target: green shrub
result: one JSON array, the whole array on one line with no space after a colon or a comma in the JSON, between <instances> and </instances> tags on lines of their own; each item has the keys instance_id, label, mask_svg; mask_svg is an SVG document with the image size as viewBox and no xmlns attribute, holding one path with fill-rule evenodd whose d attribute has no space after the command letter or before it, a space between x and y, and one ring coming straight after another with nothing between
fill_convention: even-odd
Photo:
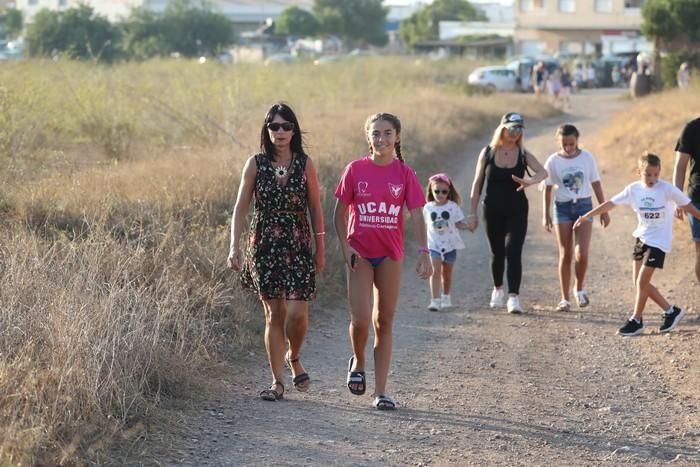
<instances>
[{"instance_id":1,"label":"green shrub","mask_svg":"<svg viewBox=\"0 0 700 467\"><path fill-rule=\"evenodd\" d=\"M663 83L665 87L673 88L677 86L677 73L681 64L686 61L691 67L697 69L700 64L700 54L695 51L687 49L680 49L670 53L662 58L661 69Z\"/></svg>"}]
</instances>

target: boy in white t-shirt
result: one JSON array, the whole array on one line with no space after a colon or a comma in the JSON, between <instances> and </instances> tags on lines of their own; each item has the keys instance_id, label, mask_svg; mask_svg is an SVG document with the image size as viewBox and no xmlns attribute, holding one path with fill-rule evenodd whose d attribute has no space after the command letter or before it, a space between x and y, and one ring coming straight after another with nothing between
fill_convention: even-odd
<instances>
[{"instance_id":1,"label":"boy in white t-shirt","mask_svg":"<svg viewBox=\"0 0 700 467\"><path fill-rule=\"evenodd\" d=\"M607 212L620 204L629 204L638 215L638 225L633 234L636 239L633 253L634 267L633 271L636 287L636 296L634 314L618 331L619 335L628 336L640 335L644 329L642 315L647 299L650 298L664 310L664 320L658 331L670 332L685 315L685 310L669 303L650 282L655 269L662 269L666 253L671 251L673 219L676 206L700 220L700 211L692 205L689 198L674 185L659 179L661 165L659 157L646 152L639 160L638 172L641 180L629 185L619 194L580 217L573 227L578 228L594 216Z\"/></svg>"}]
</instances>

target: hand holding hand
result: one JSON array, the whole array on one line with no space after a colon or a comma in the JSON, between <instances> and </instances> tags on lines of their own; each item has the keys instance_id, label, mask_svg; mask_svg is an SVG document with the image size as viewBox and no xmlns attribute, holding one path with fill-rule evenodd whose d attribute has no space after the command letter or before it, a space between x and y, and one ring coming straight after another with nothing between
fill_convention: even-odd
<instances>
[{"instance_id":1,"label":"hand holding hand","mask_svg":"<svg viewBox=\"0 0 700 467\"><path fill-rule=\"evenodd\" d=\"M427 279L431 277L433 273L433 269L429 254L421 253L419 256L416 268L416 271L421 279Z\"/></svg>"},{"instance_id":2,"label":"hand holding hand","mask_svg":"<svg viewBox=\"0 0 700 467\"><path fill-rule=\"evenodd\" d=\"M604 213L600 215L600 221L601 225L605 228L607 228L610 223L610 217L608 213Z\"/></svg>"},{"instance_id":3,"label":"hand holding hand","mask_svg":"<svg viewBox=\"0 0 700 467\"><path fill-rule=\"evenodd\" d=\"M477 229L478 225L478 218L476 215L472 215L468 217L466 224L467 224L467 228L470 232L474 232Z\"/></svg>"},{"instance_id":4,"label":"hand holding hand","mask_svg":"<svg viewBox=\"0 0 700 467\"><path fill-rule=\"evenodd\" d=\"M675 210L675 217L680 220L683 220L685 215L685 211L679 207L678 206Z\"/></svg>"}]
</instances>

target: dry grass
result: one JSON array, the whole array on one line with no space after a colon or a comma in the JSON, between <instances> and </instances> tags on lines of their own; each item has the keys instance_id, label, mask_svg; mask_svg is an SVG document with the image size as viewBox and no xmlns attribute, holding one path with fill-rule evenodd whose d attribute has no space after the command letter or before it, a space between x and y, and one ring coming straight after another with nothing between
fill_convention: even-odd
<instances>
[{"instance_id":1,"label":"dry grass","mask_svg":"<svg viewBox=\"0 0 700 467\"><path fill-rule=\"evenodd\" d=\"M468 138L488 135L504 111L527 107L527 117L536 119L552 115L554 110L525 96L469 96L452 91L464 82L472 63L417 64L407 60L382 60L339 64L331 67L292 66L283 68L202 66L181 62L153 62L105 68L70 62L52 63L30 62L0 67L1 144L9 158L0 171L0 209L4 220L0 233L0 423L0 462L20 464L99 461L116 433L135 433L164 397L187 397L207 379L207 370L219 360L260 339L261 317L253 297L240 291L235 278L225 270L231 210L243 161L258 147L259 127L266 108L281 96L295 108L303 125L310 153L319 169L328 232L333 190L343 166L367 150L361 127L368 114L388 110L403 118L403 152L422 178L442 167L442 158L461 157ZM328 237L328 269L322 280L320 302L328 305L342 296L342 274L332 235Z\"/></svg>"},{"instance_id":2,"label":"dry grass","mask_svg":"<svg viewBox=\"0 0 700 467\"><path fill-rule=\"evenodd\" d=\"M650 151L661 156L663 166L662 179L671 180L675 156L674 148L682 127L690 120L697 117L700 106L700 85L686 92L675 90L642 98L630 109L616 116L607 128L602 131L596 141L590 143L591 148L597 154L606 155L606 163L609 167L623 169L629 172L632 178L637 166L637 158L645 151Z\"/></svg>"}]
</instances>

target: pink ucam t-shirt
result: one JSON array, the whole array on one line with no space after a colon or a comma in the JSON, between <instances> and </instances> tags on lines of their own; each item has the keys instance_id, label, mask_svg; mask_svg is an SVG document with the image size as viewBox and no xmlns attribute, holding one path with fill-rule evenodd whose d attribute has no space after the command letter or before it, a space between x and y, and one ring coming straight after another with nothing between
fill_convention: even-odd
<instances>
[{"instance_id":1,"label":"pink ucam t-shirt","mask_svg":"<svg viewBox=\"0 0 700 467\"><path fill-rule=\"evenodd\" d=\"M347 242L364 258L374 258L387 256L397 261L403 257L403 220L402 209L405 204L409 210L422 207L426 202L416 174L409 166L397 159L385 166L377 165L368 155L349 164L342 175L334 195L350 208Z\"/></svg>"}]
</instances>

